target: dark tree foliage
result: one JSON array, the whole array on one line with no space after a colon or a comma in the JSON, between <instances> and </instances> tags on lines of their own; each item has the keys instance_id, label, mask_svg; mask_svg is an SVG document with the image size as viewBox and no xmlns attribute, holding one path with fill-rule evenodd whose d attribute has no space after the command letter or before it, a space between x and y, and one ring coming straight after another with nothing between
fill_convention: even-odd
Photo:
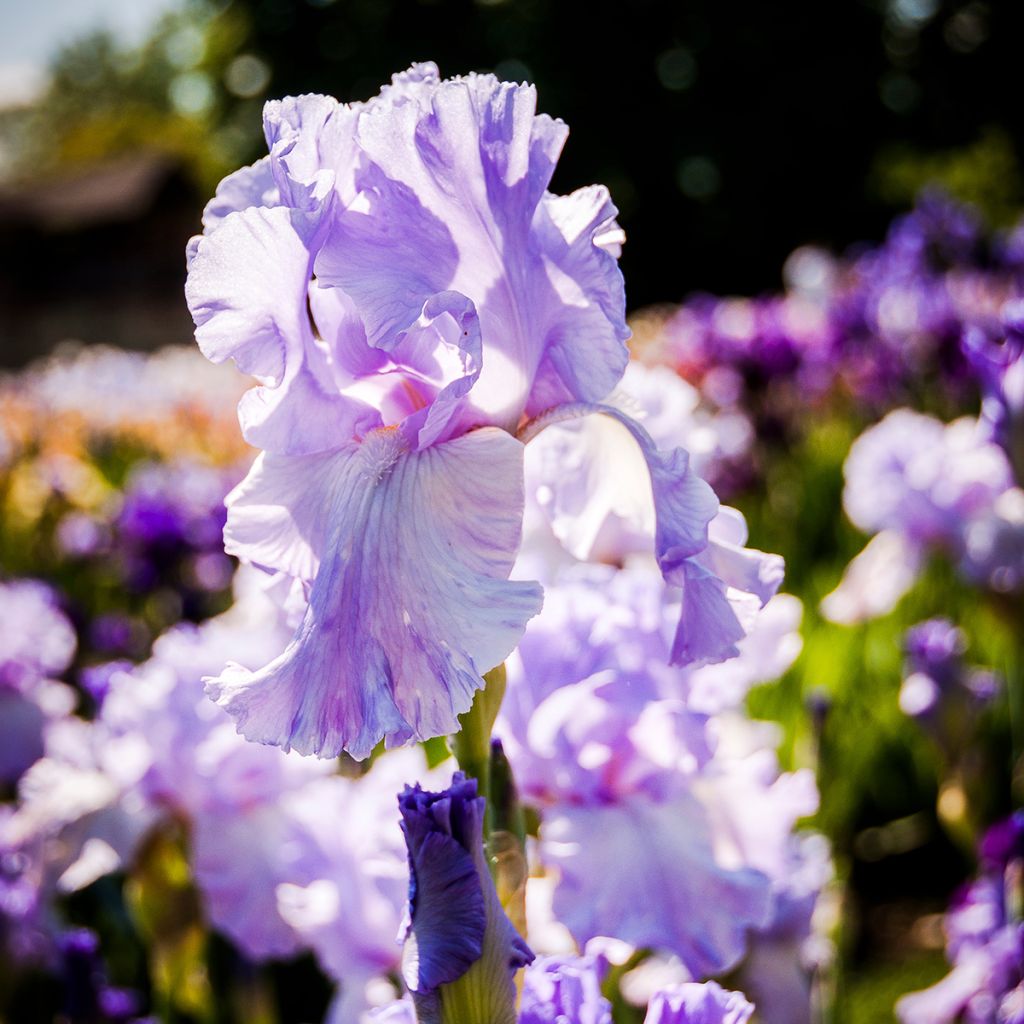
<instances>
[{"instance_id":1,"label":"dark tree foliage","mask_svg":"<svg viewBox=\"0 0 1024 1024\"><path fill-rule=\"evenodd\" d=\"M623 260L632 307L679 298L693 289L751 293L777 286L780 266L793 247L810 241L839 246L881 235L894 208L878 187L877 168L888 152L928 154L972 145L986 129L996 129L1018 153L1024 138L1017 95L1007 75L1024 28L1024 4L952 0L786 0L780 2L553 0L234 0L230 10L244 9L251 25L247 48L265 58L273 69L269 95L321 90L346 99L367 98L393 72L414 60L435 59L446 76L481 68L536 82L542 109L567 120L573 131L553 186L561 192L595 180L610 185L630 239Z\"/></svg>"}]
</instances>

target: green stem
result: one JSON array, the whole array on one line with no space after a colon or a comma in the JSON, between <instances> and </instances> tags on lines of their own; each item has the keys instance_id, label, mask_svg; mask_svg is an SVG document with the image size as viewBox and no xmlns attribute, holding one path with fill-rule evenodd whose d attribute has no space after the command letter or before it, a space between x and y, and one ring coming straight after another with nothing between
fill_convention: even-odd
<instances>
[{"instance_id":1,"label":"green stem","mask_svg":"<svg viewBox=\"0 0 1024 1024\"><path fill-rule=\"evenodd\" d=\"M478 791L487 801L484 826L485 840L490 834L493 822L491 772L491 733L504 695L506 684L506 670L503 664L483 675L484 685L476 694L471 709L459 717L461 729L453 738L452 749L462 771L477 780Z\"/></svg>"}]
</instances>

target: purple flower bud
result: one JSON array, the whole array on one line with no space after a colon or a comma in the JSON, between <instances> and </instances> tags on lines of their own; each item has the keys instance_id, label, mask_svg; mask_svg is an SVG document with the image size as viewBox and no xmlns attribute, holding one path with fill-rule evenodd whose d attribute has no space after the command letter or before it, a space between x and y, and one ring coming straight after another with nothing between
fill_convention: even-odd
<instances>
[{"instance_id":1,"label":"purple flower bud","mask_svg":"<svg viewBox=\"0 0 1024 1024\"><path fill-rule=\"evenodd\" d=\"M491 877L483 844L484 799L477 796L476 781L456 772L450 787L439 793L424 792L419 785L407 787L398 798L409 855L410 889L404 936L403 976L415 1000L419 1019L470 1023L457 1009L469 1005L478 1009L480 1023L515 1022L515 972L533 960L533 955L504 913Z\"/></svg>"}]
</instances>

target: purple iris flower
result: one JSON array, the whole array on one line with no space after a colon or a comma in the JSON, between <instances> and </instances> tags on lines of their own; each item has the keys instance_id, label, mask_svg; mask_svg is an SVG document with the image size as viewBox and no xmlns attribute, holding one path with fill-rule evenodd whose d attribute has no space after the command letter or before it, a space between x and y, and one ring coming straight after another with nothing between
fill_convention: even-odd
<instances>
[{"instance_id":1,"label":"purple iris flower","mask_svg":"<svg viewBox=\"0 0 1024 1024\"><path fill-rule=\"evenodd\" d=\"M1020 881L1024 855L1024 814L1019 812L993 827L983 839L980 849L981 872L977 878L962 889L954 899L946 918L947 954L952 965L951 972L931 988L902 997L895 1011L903 1024L952 1024L953 1020L971 1024L999 1024L1024 1021L1024 924L1020 916Z\"/></svg>"},{"instance_id":2,"label":"purple iris flower","mask_svg":"<svg viewBox=\"0 0 1024 1024\"><path fill-rule=\"evenodd\" d=\"M962 738L965 725L969 725L979 709L996 697L1000 683L994 673L966 667L963 657L967 645L966 634L947 619L937 618L920 623L908 630L904 640L908 662L900 693L900 708L908 715L918 720L936 736L948 752L954 748L958 736Z\"/></svg>"},{"instance_id":3,"label":"purple iris flower","mask_svg":"<svg viewBox=\"0 0 1024 1024\"><path fill-rule=\"evenodd\" d=\"M399 797L403 831L408 846L410 871L409 900L404 936L403 976L415 1000L419 1020L459 1020L458 1006L477 1006L480 1020L515 1024L515 972L535 958L504 913L492 880L483 845L484 798L477 796L476 781L456 772L448 789L438 793L424 792L419 785L407 787ZM455 997L450 987L461 980L467 989ZM472 968L477 976L471 983L467 974Z\"/></svg>"},{"instance_id":4,"label":"purple iris flower","mask_svg":"<svg viewBox=\"0 0 1024 1024\"><path fill-rule=\"evenodd\" d=\"M208 688L250 739L329 757L345 750L363 759L383 736L390 744L455 732L485 672L506 659L542 601L538 584L508 579L519 546L523 513L523 444L541 428L564 418L602 412L623 422L648 461L657 514L655 551L664 574L691 582L696 636L715 609L713 569L696 565L718 504L711 489L692 472L685 451L659 453L645 430L618 410L599 404L616 385L627 363L623 284L616 262L622 235L606 190L592 186L560 198L546 191L567 127L535 111L535 90L477 74L441 82L433 64L415 65L368 103L345 105L319 95L268 103L264 119L270 155L224 180L204 216L205 234L190 243L187 294L201 350L216 363L230 358L262 383L241 400L240 417L245 438L263 450L247 478L228 498L227 551L300 580L309 588L309 606L292 642L280 657L254 672L231 665Z\"/></svg>"},{"instance_id":5,"label":"purple iris flower","mask_svg":"<svg viewBox=\"0 0 1024 1024\"><path fill-rule=\"evenodd\" d=\"M977 325L969 325L962 336L962 347L980 383L982 392L982 418L995 441L1004 447L1016 473L1018 484L1024 486L1024 299L1014 299L1003 306L998 329L987 329Z\"/></svg>"},{"instance_id":6,"label":"purple iris flower","mask_svg":"<svg viewBox=\"0 0 1024 1024\"><path fill-rule=\"evenodd\" d=\"M725 990L715 982L710 981L702 984L685 983L655 994L649 1006L645 1024L746 1024L754 1012L754 1006L740 993Z\"/></svg>"},{"instance_id":7,"label":"purple iris flower","mask_svg":"<svg viewBox=\"0 0 1024 1024\"><path fill-rule=\"evenodd\" d=\"M66 931L58 941L64 992L64 1013L61 1019L71 1024L142 1024L139 1017L140 999L134 992L109 985L97 935L84 927Z\"/></svg>"},{"instance_id":8,"label":"purple iris flower","mask_svg":"<svg viewBox=\"0 0 1024 1024\"><path fill-rule=\"evenodd\" d=\"M520 1006L519 1024L612 1024L611 1004L601 993L602 969L598 958L591 956L552 956L538 959L524 971L523 990Z\"/></svg>"}]
</instances>

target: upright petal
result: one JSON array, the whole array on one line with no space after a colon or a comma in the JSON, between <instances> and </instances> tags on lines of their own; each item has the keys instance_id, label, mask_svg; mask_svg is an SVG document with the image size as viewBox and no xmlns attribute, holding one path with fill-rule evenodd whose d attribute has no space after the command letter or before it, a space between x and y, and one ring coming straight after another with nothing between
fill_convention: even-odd
<instances>
[{"instance_id":1,"label":"upright petal","mask_svg":"<svg viewBox=\"0 0 1024 1024\"><path fill-rule=\"evenodd\" d=\"M210 235L200 238L191 263L185 294L196 325L196 339L205 355L215 363L232 357L241 370L260 379L265 386L245 394L239 409L245 438L254 445L291 454L330 449L381 422L379 414L365 403L339 395L332 382L325 353L314 338L307 305L311 255L293 224L292 212L285 207L252 207L228 216Z\"/></svg>"},{"instance_id":2,"label":"upright petal","mask_svg":"<svg viewBox=\"0 0 1024 1024\"><path fill-rule=\"evenodd\" d=\"M623 235L615 219L618 212L604 186L588 186L565 196L546 195L535 216L533 232L542 242L537 247L544 255L546 274L552 287L546 293L550 306L543 320L546 329L545 346L526 411L532 416L557 403L576 400L599 401L607 397L623 377L629 358L625 342L631 334L625 322L625 297L623 281L617 265L617 243Z\"/></svg>"},{"instance_id":3,"label":"upright petal","mask_svg":"<svg viewBox=\"0 0 1024 1024\"><path fill-rule=\"evenodd\" d=\"M483 673L501 662L516 645L528 619L540 609L539 586L507 581L519 542L522 508L522 445L501 431L485 428L418 452L408 450L398 431L377 431L318 465L319 493L308 496L316 511L301 521L315 522L325 538L307 612L292 642L279 658L254 674L232 665L208 690L238 721L239 730L250 739L333 758L344 748L358 758L366 757L384 735L393 743L457 732L457 716L469 708Z\"/></svg>"},{"instance_id":4,"label":"upright petal","mask_svg":"<svg viewBox=\"0 0 1024 1024\"><path fill-rule=\"evenodd\" d=\"M747 1024L754 1011L754 1006L739 992L727 991L713 981L702 983L683 983L656 993L648 1008L645 1024Z\"/></svg>"},{"instance_id":5,"label":"upright petal","mask_svg":"<svg viewBox=\"0 0 1024 1024\"><path fill-rule=\"evenodd\" d=\"M265 156L251 165L243 167L224 178L219 184L214 197L207 203L202 215L204 233L208 234L230 214L255 206L270 208L281 204L269 157Z\"/></svg>"}]
</instances>

